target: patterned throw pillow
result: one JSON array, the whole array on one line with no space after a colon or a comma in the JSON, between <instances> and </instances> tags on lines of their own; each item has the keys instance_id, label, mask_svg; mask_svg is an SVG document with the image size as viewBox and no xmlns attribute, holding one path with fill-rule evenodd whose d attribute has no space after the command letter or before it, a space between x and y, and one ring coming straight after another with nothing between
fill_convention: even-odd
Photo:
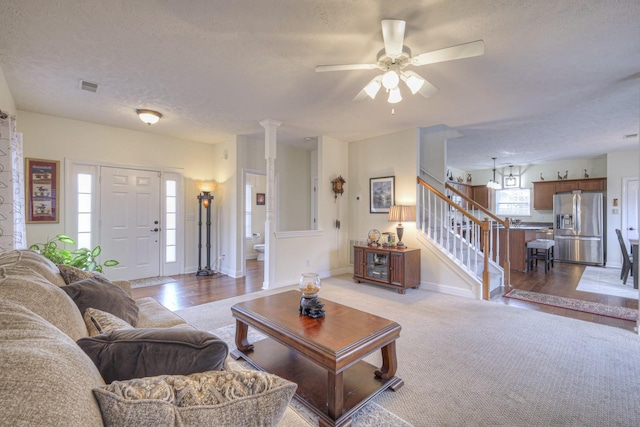
<instances>
[{"instance_id":1,"label":"patterned throw pillow","mask_svg":"<svg viewBox=\"0 0 640 427\"><path fill-rule=\"evenodd\" d=\"M259 371L211 371L184 376L174 375L166 375L115 382L93 390L101 410L105 426L130 425L150 425L168 427L180 425L211 425L214 421L216 426L276 426L282 418L289 402L295 392L297 385L275 375Z\"/></svg>"},{"instance_id":2,"label":"patterned throw pillow","mask_svg":"<svg viewBox=\"0 0 640 427\"><path fill-rule=\"evenodd\" d=\"M123 329L134 329L129 323L110 313L92 308L87 308L83 316L88 331L90 336L95 336L104 333L108 333L114 330Z\"/></svg>"},{"instance_id":3,"label":"patterned throw pillow","mask_svg":"<svg viewBox=\"0 0 640 427\"><path fill-rule=\"evenodd\" d=\"M58 268L62 277L67 285L85 279L93 277L95 273L83 270L76 267L71 266L63 264L59 264Z\"/></svg>"}]
</instances>

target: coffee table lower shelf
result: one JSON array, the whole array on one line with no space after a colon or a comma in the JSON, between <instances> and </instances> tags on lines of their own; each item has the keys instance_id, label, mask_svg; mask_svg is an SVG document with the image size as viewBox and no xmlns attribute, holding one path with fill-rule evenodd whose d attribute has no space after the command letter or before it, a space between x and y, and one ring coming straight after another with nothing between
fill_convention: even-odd
<instances>
[{"instance_id":1,"label":"coffee table lower shelf","mask_svg":"<svg viewBox=\"0 0 640 427\"><path fill-rule=\"evenodd\" d=\"M241 358L245 360L255 368L274 374L298 384L297 390L294 398L320 417L320 425L339 426L347 426L351 424L351 416L360 409L370 400L386 389L397 390L404 384L403 380L394 376L385 380L375 376L375 371L381 369L364 361L357 362L343 371L343 379L344 413L336 420L332 419L328 412L328 393L332 392L328 387L329 375L327 371L302 355L270 338L265 339L252 343L254 349L244 352L237 349L231 352L231 356L235 359Z\"/></svg>"}]
</instances>

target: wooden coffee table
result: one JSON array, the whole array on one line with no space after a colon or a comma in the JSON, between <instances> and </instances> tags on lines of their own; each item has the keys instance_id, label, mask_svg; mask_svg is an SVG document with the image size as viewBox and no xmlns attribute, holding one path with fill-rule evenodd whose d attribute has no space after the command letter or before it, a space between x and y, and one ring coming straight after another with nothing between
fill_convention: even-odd
<instances>
[{"instance_id":1,"label":"wooden coffee table","mask_svg":"<svg viewBox=\"0 0 640 427\"><path fill-rule=\"evenodd\" d=\"M397 390L405 383L395 375L397 367L395 341L400 335L401 326L393 321L320 298L324 305L325 317L316 319L300 315L298 310L301 294L297 291L289 291L236 304L231 309L236 322L236 349L231 354L235 359L242 358L258 369L275 374L298 384L295 398L319 416L319 426L347 426L351 424L351 416L368 401L386 389ZM246 339L249 325L270 337L252 344ZM376 367L362 360L366 356L379 350L382 355L382 367Z\"/></svg>"}]
</instances>

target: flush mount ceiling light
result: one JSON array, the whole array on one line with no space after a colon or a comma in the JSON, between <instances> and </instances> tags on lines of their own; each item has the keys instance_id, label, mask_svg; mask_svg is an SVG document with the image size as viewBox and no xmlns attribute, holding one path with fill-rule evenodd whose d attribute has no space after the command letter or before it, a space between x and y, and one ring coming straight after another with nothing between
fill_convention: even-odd
<instances>
[{"instance_id":1,"label":"flush mount ceiling light","mask_svg":"<svg viewBox=\"0 0 640 427\"><path fill-rule=\"evenodd\" d=\"M500 184L496 181L496 169L495 165L497 157L493 157L493 180L489 180L489 181L486 186L491 189L499 189L501 188Z\"/></svg>"},{"instance_id":2,"label":"flush mount ceiling light","mask_svg":"<svg viewBox=\"0 0 640 427\"><path fill-rule=\"evenodd\" d=\"M421 66L465 58L479 56L484 54L484 42L479 40L412 56L410 49L403 44L406 24L405 20L391 19L386 19L381 21L384 48L378 52L375 63L360 64L320 65L315 68L315 72L326 72L352 70L379 70L383 73L375 77L354 97L352 101L362 101L368 98L374 99L380 88L384 86L385 90L389 93L388 102L393 103L399 102L402 98L399 92L399 83L401 79L414 95L418 93L426 98L431 96L439 91L436 87L416 73L405 68L411 66Z\"/></svg>"},{"instance_id":3,"label":"flush mount ceiling light","mask_svg":"<svg viewBox=\"0 0 640 427\"><path fill-rule=\"evenodd\" d=\"M145 123L149 125L157 123L162 116L162 114L158 112L153 110L143 109L137 109L136 112L141 120Z\"/></svg>"}]
</instances>

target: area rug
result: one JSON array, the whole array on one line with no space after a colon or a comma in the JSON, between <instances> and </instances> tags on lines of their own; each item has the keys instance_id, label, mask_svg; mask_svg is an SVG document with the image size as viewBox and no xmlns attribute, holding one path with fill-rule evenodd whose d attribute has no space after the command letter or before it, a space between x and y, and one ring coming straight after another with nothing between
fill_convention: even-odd
<instances>
[{"instance_id":1,"label":"area rug","mask_svg":"<svg viewBox=\"0 0 640 427\"><path fill-rule=\"evenodd\" d=\"M132 289L146 287L159 285L168 283L176 281L170 277L164 276L158 276L154 277L138 279L130 280L131 285Z\"/></svg>"},{"instance_id":2,"label":"area rug","mask_svg":"<svg viewBox=\"0 0 640 427\"><path fill-rule=\"evenodd\" d=\"M397 392L384 391L371 401L414 426L510 426L640 426L640 364L636 362L640 349L640 336L628 330L497 303L432 292L425 289L410 289L403 295L385 287L365 283L355 284L350 274L322 279L320 299L330 300L395 321L403 327L396 345L398 360L397 376L406 382ZM175 312L198 329L212 331L234 323L230 308L238 302L297 288L290 286L245 295L179 310ZM278 427L308 427L298 416L298 424L284 420ZM364 359L373 364L381 363L381 355L377 352ZM393 426L398 424L380 422L379 426Z\"/></svg>"},{"instance_id":3,"label":"area rug","mask_svg":"<svg viewBox=\"0 0 640 427\"><path fill-rule=\"evenodd\" d=\"M506 297L534 303L557 307L571 310L583 312L635 322L638 317L638 310L629 308L620 307L594 302L579 300L571 298L550 295L516 289L513 289L503 296Z\"/></svg>"},{"instance_id":4,"label":"area rug","mask_svg":"<svg viewBox=\"0 0 640 427\"><path fill-rule=\"evenodd\" d=\"M611 268L587 266L584 271L576 290L586 292L595 293L634 299L638 299L638 290L633 288L633 278L629 277L625 286L620 278L621 273L621 269L617 268Z\"/></svg>"},{"instance_id":5,"label":"area rug","mask_svg":"<svg viewBox=\"0 0 640 427\"><path fill-rule=\"evenodd\" d=\"M353 416L352 423L352 427L379 427L383 426L406 427L411 427L411 425L374 402L369 402ZM302 404L293 398L289 406L304 422L310 426L317 426L319 422L319 417L313 413ZM226 342L228 344L230 352L236 349L235 342L235 323L210 331L215 335ZM253 369L249 364L241 359L236 361L229 357L227 362L231 370L248 369ZM248 341L252 343L267 338L266 336L250 327L247 336Z\"/></svg>"}]
</instances>

